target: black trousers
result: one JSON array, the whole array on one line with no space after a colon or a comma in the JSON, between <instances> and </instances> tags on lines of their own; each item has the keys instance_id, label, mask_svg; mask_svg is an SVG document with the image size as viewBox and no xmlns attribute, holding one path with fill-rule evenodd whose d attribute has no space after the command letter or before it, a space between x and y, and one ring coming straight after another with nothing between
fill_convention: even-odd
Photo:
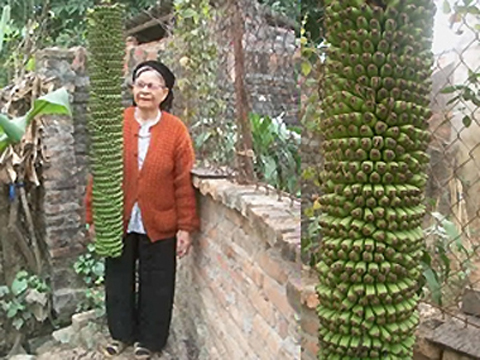
<instances>
[{"instance_id":1,"label":"black trousers","mask_svg":"<svg viewBox=\"0 0 480 360\"><path fill-rule=\"evenodd\" d=\"M145 235L130 233L124 239L124 249L120 258L106 258L105 282L107 322L112 338L130 344L137 341L152 351L161 351L167 342L171 320L174 295L176 266L176 238L172 238L153 242ZM136 262L138 258L138 291L136 291Z\"/></svg>"}]
</instances>

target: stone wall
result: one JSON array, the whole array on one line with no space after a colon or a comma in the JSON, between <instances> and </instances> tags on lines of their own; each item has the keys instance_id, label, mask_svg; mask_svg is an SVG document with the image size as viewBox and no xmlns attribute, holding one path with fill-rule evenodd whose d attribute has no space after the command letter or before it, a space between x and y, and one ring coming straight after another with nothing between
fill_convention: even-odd
<instances>
[{"instance_id":1,"label":"stone wall","mask_svg":"<svg viewBox=\"0 0 480 360\"><path fill-rule=\"evenodd\" d=\"M480 318L462 313L452 314L447 314L436 308L426 304L421 304L419 308L422 320L417 332L417 341L414 360L476 360L480 359L480 345L478 341L480 334ZM477 314L479 309L477 296L471 304L475 307Z\"/></svg>"},{"instance_id":2,"label":"stone wall","mask_svg":"<svg viewBox=\"0 0 480 360\"><path fill-rule=\"evenodd\" d=\"M84 249L85 229L83 199L85 190L87 165L86 109L88 78L82 65L82 49L65 50L53 48L44 50L38 53L36 59L37 71L49 77L55 77L57 87L65 86L71 93L73 118L62 116L45 116L44 143L49 160L43 167L42 176L43 195L40 208L41 220L43 224L43 240L46 246L50 269L51 285L53 292L53 306L56 313L66 318L74 312L79 298L83 292L81 284L73 269L73 264L77 257Z\"/></svg>"},{"instance_id":3,"label":"stone wall","mask_svg":"<svg viewBox=\"0 0 480 360\"><path fill-rule=\"evenodd\" d=\"M299 321L301 315L300 292L301 287L299 257L300 249L300 205L284 198L280 200L272 193L268 194L262 189L257 189L253 186L241 186L226 180L195 179L194 183L197 188L202 230L195 239L192 253L179 264L175 304L175 320L184 330L183 338L189 349L193 359L266 359L285 360L298 359L300 354L300 342Z\"/></svg>"}]
</instances>

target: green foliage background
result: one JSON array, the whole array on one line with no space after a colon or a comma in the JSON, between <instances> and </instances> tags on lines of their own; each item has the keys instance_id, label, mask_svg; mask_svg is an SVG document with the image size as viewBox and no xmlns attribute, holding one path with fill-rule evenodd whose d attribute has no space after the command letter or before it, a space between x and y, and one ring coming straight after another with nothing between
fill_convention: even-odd
<instances>
[{"instance_id":1,"label":"green foliage background","mask_svg":"<svg viewBox=\"0 0 480 360\"><path fill-rule=\"evenodd\" d=\"M33 49L38 49L50 46L68 47L86 44L86 18L87 10L93 7L100 0L0 0L0 9L9 4L11 8L11 20L6 28L4 50L0 55L0 87L4 86L13 78L15 66L32 67L30 58L22 59L22 53L28 52ZM158 1L152 0L118 0L117 2L125 5L127 18L133 16L147 9Z\"/></svg>"}]
</instances>

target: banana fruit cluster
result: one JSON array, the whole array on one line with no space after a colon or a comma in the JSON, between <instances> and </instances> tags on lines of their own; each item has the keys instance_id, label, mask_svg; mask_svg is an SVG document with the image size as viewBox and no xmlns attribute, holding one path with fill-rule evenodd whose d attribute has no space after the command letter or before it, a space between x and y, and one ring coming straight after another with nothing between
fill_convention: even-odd
<instances>
[{"instance_id":1,"label":"banana fruit cluster","mask_svg":"<svg viewBox=\"0 0 480 360\"><path fill-rule=\"evenodd\" d=\"M425 210L422 200L427 179L426 170L429 158L426 152L430 139L428 125L433 57L431 52L435 6L433 0L331 0L325 2L326 39L329 44L325 66L325 78L323 86L326 95L321 104L322 116L319 129L324 136L322 147L325 162L322 174L322 215L320 221L323 233L320 261L317 265L320 280L317 290L320 303L317 310L320 321L319 339L320 345L319 360L369 359L412 360L418 316L418 281L421 275L420 261L424 250L424 240L421 226Z\"/></svg>"},{"instance_id":2,"label":"banana fruit cluster","mask_svg":"<svg viewBox=\"0 0 480 360\"><path fill-rule=\"evenodd\" d=\"M88 31L90 90L88 127L90 132L91 148L91 167L93 175L93 216L96 234L95 251L102 256L116 257L120 255L123 247L122 243L123 227L123 194L122 190L123 172L123 137L122 133L123 123L122 89L123 75L124 44L123 33L123 8L117 5L98 5L88 15Z\"/></svg>"}]
</instances>

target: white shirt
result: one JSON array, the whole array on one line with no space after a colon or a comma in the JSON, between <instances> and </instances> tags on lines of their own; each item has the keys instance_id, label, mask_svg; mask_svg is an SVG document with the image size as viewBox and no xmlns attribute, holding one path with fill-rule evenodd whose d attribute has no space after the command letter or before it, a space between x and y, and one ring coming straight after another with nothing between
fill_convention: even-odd
<instances>
[{"instance_id":1,"label":"white shirt","mask_svg":"<svg viewBox=\"0 0 480 360\"><path fill-rule=\"evenodd\" d=\"M139 117L137 116L137 112L135 112L135 118L140 125L139 133L138 138L138 164L139 170L141 170L150 144L151 134L150 130L152 126L153 126L159 122L161 118L161 111L159 111L157 117L153 119L145 121L139 121ZM133 207L130 219L127 230L127 233L131 233L133 232L141 234L146 234L146 233L142 219L141 212L137 201Z\"/></svg>"}]
</instances>

